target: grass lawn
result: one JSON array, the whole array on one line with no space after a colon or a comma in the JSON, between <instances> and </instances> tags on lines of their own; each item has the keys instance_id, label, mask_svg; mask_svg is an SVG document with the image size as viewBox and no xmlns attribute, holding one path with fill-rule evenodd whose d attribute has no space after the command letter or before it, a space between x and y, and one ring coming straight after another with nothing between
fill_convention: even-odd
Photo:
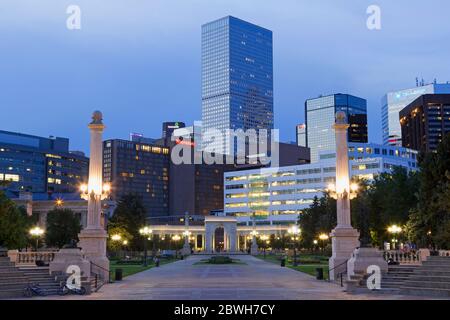
<instances>
[{"instance_id":1,"label":"grass lawn","mask_svg":"<svg viewBox=\"0 0 450 320\"><path fill-rule=\"evenodd\" d=\"M149 263L147 267L145 267L141 264L137 265L117 264L117 261L112 260L111 262L110 260L110 269L113 273L111 275L114 280L115 274L115 270L119 268L123 270L123 276L124 278L131 275L150 269L156 266L152 263L149 262ZM179 260L177 259L161 259L160 261L160 265L162 265Z\"/></svg>"},{"instance_id":2,"label":"grass lawn","mask_svg":"<svg viewBox=\"0 0 450 320\"><path fill-rule=\"evenodd\" d=\"M328 279L328 257L324 256L312 255L306 255L302 254L297 257L297 260L300 261L297 266L294 266L291 259L288 259L286 263L286 267L302 272L306 273L313 276L316 276L316 268L323 268L324 279ZM264 259L264 255L259 255L255 257L273 263L280 265L280 256L270 255L267 254Z\"/></svg>"}]
</instances>

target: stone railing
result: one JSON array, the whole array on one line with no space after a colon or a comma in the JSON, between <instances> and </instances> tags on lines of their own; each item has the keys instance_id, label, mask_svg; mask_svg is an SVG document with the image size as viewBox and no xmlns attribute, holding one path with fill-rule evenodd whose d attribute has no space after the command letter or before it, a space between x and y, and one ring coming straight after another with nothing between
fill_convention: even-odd
<instances>
[{"instance_id":1,"label":"stone railing","mask_svg":"<svg viewBox=\"0 0 450 320\"><path fill-rule=\"evenodd\" d=\"M412 251L408 252L404 252L396 250L392 250L388 251L384 251L384 259L387 261L391 260L391 261L399 263L401 265L418 265L422 264L422 259L419 251L415 252Z\"/></svg>"},{"instance_id":2,"label":"stone railing","mask_svg":"<svg viewBox=\"0 0 450 320\"><path fill-rule=\"evenodd\" d=\"M19 266L36 266L36 261L41 261L45 264L49 264L54 259L55 251L49 251L27 252L20 252L16 250L8 250L8 255L12 263L13 262Z\"/></svg>"},{"instance_id":3,"label":"stone railing","mask_svg":"<svg viewBox=\"0 0 450 320\"><path fill-rule=\"evenodd\" d=\"M450 257L450 250L439 250L439 256Z\"/></svg>"}]
</instances>

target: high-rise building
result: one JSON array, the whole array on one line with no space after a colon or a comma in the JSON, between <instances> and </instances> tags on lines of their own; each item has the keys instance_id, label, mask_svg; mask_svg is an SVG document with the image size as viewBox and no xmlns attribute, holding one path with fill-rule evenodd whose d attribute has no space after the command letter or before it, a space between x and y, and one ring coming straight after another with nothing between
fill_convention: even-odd
<instances>
[{"instance_id":1,"label":"high-rise building","mask_svg":"<svg viewBox=\"0 0 450 320\"><path fill-rule=\"evenodd\" d=\"M103 175L104 183L111 183L111 199L115 201L119 201L123 195L133 194L141 196L147 212L147 216L151 217L168 215L169 211L169 165L170 159L169 148L158 145L126 140L115 139L104 141L103 152Z\"/></svg>"},{"instance_id":2,"label":"high-rise building","mask_svg":"<svg viewBox=\"0 0 450 320\"><path fill-rule=\"evenodd\" d=\"M296 127L296 144L299 146L306 147L306 124L298 124Z\"/></svg>"},{"instance_id":3,"label":"high-rise building","mask_svg":"<svg viewBox=\"0 0 450 320\"><path fill-rule=\"evenodd\" d=\"M7 189L13 192L28 191L34 193L68 193L77 192L79 185L83 182L87 181L89 160L82 152L69 152L69 138L52 137L48 138L18 133L4 131L0 131L0 181L9 181Z\"/></svg>"},{"instance_id":4,"label":"high-rise building","mask_svg":"<svg viewBox=\"0 0 450 320\"><path fill-rule=\"evenodd\" d=\"M266 29L231 16L228 16L202 26L202 114L203 150L216 152L222 154L230 154L236 150L236 145L231 136L226 134L226 129L257 129L273 130L273 69L272 32ZM223 138L213 137L210 130L219 130Z\"/></svg>"},{"instance_id":5,"label":"high-rise building","mask_svg":"<svg viewBox=\"0 0 450 320\"><path fill-rule=\"evenodd\" d=\"M348 141L353 142L368 143L367 113L367 100L358 97L346 94L332 94L334 95L324 96L318 98L310 99L305 102L306 134L306 145L310 148L311 156L311 162L315 162L319 160L319 152L325 150L334 150L336 145L335 138L335 133L332 126L335 122L335 118L336 112L341 111L345 112L350 126L348 133Z\"/></svg>"},{"instance_id":6,"label":"high-rise building","mask_svg":"<svg viewBox=\"0 0 450 320\"><path fill-rule=\"evenodd\" d=\"M450 83L442 84L433 83L433 84L424 85L402 90L390 92L385 95L382 100L382 120L383 140L383 144L388 145L393 145L402 146L402 137L401 128L399 120L399 112L420 96L426 94L443 94L450 93Z\"/></svg>"},{"instance_id":7,"label":"high-rise building","mask_svg":"<svg viewBox=\"0 0 450 320\"><path fill-rule=\"evenodd\" d=\"M399 120L401 126L402 142L403 146L409 148L420 151L429 152L436 150L443 137L450 132L450 94L425 94L416 99L400 111Z\"/></svg>"}]
</instances>

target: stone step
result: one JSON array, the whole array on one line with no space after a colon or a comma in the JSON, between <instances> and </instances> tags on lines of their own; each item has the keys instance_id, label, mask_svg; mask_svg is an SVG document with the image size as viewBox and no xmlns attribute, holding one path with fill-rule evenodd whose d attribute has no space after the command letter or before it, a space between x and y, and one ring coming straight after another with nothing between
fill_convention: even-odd
<instances>
[{"instance_id":1,"label":"stone step","mask_svg":"<svg viewBox=\"0 0 450 320\"><path fill-rule=\"evenodd\" d=\"M450 283L450 273L449 276L444 276L436 275L438 276L432 275L415 275L411 276L408 280L415 281L424 281L439 282Z\"/></svg>"},{"instance_id":2,"label":"stone step","mask_svg":"<svg viewBox=\"0 0 450 320\"><path fill-rule=\"evenodd\" d=\"M442 282L421 281L420 281L408 280L403 285L403 286L408 287L424 288L428 288L445 289L450 290L450 283Z\"/></svg>"},{"instance_id":3,"label":"stone step","mask_svg":"<svg viewBox=\"0 0 450 320\"><path fill-rule=\"evenodd\" d=\"M408 287L406 286L401 288L400 292L401 294L410 295L426 296L443 297L450 297L450 289L442 289L427 287L420 288L412 287Z\"/></svg>"},{"instance_id":4,"label":"stone step","mask_svg":"<svg viewBox=\"0 0 450 320\"><path fill-rule=\"evenodd\" d=\"M450 276L450 271L437 271L419 270L413 275L424 276L442 276L446 277Z\"/></svg>"},{"instance_id":5,"label":"stone step","mask_svg":"<svg viewBox=\"0 0 450 320\"><path fill-rule=\"evenodd\" d=\"M12 275L14 276L4 277L0 278L0 284L2 283L18 281L24 281L28 282L30 280L27 278L22 276Z\"/></svg>"},{"instance_id":6,"label":"stone step","mask_svg":"<svg viewBox=\"0 0 450 320\"><path fill-rule=\"evenodd\" d=\"M25 283L16 283L4 284L0 285L0 292L2 291L15 289L19 290L20 289L22 290L27 287L29 283L27 282L23 282Z\"/></svg>"},{"instance_id":7,"label":"stone step","mask_svg":"<svg viewBox=\"0 0 450 320\"><path fill-rule=\"evenodd\" d=\"M6 270L2 272L0 272L0 279L3 278L14 276L22 276L23 278L24 274L23 273L13 269L14 270Z\"/></svg>"},{"instance_id":8,"label":"stone step","mask_svg":"<svg viewBox=\"0 0 450 320\"><path fill-rule=\"evenodd\" d=\"M24 288L18 288L16 289L10 289L0 290L0 299L4 299L13 298L23 297L23 294Z\"/></svg>"},{"instance_id":9,"label":"stone step","mask_svg":"<svg viewBox=\"0 0 450 320\"><path fill-rule=\"evenodd\" d=\"M3 267L14 266L14 263L13 263L9 261L4 261L0 262L0 268Z\"/></svg>"}]
</instances>

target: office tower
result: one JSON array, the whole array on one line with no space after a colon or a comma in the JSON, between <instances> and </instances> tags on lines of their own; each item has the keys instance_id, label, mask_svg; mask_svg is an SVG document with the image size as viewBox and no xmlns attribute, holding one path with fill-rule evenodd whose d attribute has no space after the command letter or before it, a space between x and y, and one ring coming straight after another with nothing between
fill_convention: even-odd
<instances>
[{"instance_id":1,"label":"office tower","mask_svg":"<svg viewBox=\"0 0 450 320\"><path fill-rule=\"evenodd\" d=\"M296 142L298 146L306 147L306 124L300 124L296 126Z\"/></svg>"},{"instance_id":2,"label":"office tower","mask_svg":"<svg viewBox=\"0 0 450 320\"><path fill-rule=\"evenodd\" d=\"M149 217L168 215L168 209L169 165L170 159L169 148L140 142L115 139L104 141L103 156L103 175L104 183L111 183L111 194L112 200L119 201L123 195L134 194L142 197L143 203Z\"/></svg>"},{"instance_id":3,"label":"office tower","mask_svg":"<svg viewBox=\"0 0 450 320\"><path fill-rule=\"evenodd\" d=\"M0 131L0 181L8 181L7 190L13 192L28 191L34 193L68 193L77 192L79 185L83 182L87 181L89 159L80 152L69 152L69 139L57 137L52 137L48 138L18 133L4 131Z\"/></svg>"},{"instance_id":4,"label":"office tower","mask_svg":"<svg viewBox=\"0 0 450 320\"><path fill-rule=\"evenodd\" d=\"M325 190L330 183L335 183L336 175L336 155L334 150L320 152L320 160L315 163L274 168L268 168L225 172L224 177L224 213L228 216L236 216L238 223L251 225L253 220L253 214L256 214L257 223L261 225L287 225L296 223L304 210L310 207L316 197L321 198ZM410 171L417 171L417 151L401 147L362 143L349 143L349 165L351 177L371 181L382 173L390 173L394 167L403 167Z\"/></svg>"},{"instance_id":5,"label":"office tower","mask_svg":"<svg viewBox=\"0 0 450 320\"><path fill-rule=\"evenodd\" d=\"M367 113L367 100L347 94L335 94L327 96L322 96L318 98L310 99L305 102L306 134L306 145L310 148L311 156L311 162L316 162L319 158L319 152L323 150L335 150L335 134L332 126L335 122L335 116L336 112L341 111L345 112L350 126L348 133L348 142L360 142L364 143L368 142Z\"/></svg>"},{"instance_id":6,"label":"office tower","mask_svg":"<svg viewBox=\"0 0 450 320\"><path fill-rule=\"evenodd\" d=\"M402 90L387 93L382 100L382 120L383 140L383 144L402 146L402 141L401 128L399 120L399 112L416 99L422 95L427 94L446 94L450 93L450 83L442 84L433 83L433 84L424 85Z\"/></svg>"},{"instance_id":7,"label":"office tower","mask_svg":"<svg viewBox=\"0 0 450 320\"><path fill-rule=\"evenodd\" d=\"M271 31L231 16L227 17L202 25L202 114L203 150L226 154L230 154L236 150L235 140L225 133L227 129L269 129L273 129L273 80L272 35ZM210 131L211 129L220 130L223 139L217 137L214 141Z\"/></svg>"},{"instance_id":8,"label":"office tower","mask_svg":"<svg viewBox=\"0 0 450 320\"><path fill-rule=\"evenodd\" d=\"M415 150L427 152L435 151L445 135L450 133L450 94L427 94L421 96L400 111L399 120L401 125L402 143L404 147L411 148Z\"/></svg>"}]
</instances>

